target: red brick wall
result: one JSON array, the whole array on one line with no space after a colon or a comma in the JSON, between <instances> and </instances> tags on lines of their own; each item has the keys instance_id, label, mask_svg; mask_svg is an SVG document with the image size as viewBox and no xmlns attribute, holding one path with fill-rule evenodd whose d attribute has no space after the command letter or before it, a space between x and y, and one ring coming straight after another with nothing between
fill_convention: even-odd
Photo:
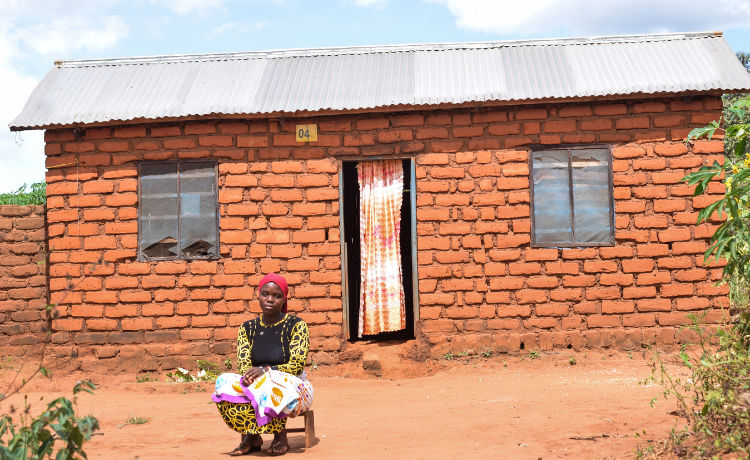
<instances>
[{"instance_id":1,"label":"red brick wall","mask_svg":"<svg viewBox=\"0 0 750 460\"><path fill-rule=\"evenodd\" d=\"M46 325L46 266L43 262L45 257L44 206L0 206L0 348L3 357L23 355L38 349L35 345L41 342L45 333L42 327Z\"/></svg>"},{"instance_id":2,"label":"red brick wall","mask_svg":"<svg viewBox=\"0 0 750 460\"><path fill-rule=\"evenodd\" d=\"M702 266L702 253L712 228L695 225L697 210L714 198L692 197L691 188L677 182L686 172L723 155L722 140L682 143L689 130L720 117L721 100L707 96L686 104L681 99L487 108L479 114L467 109L286 119L283 127L275 120L239 120L90 128L77 140L70 130L46 131L48 166L80 162L78 166L49 171L50 290L55 301L70 276L74 279L86 274L86 265L102 258L110 264L98 267L61 308L53 340L61 347L76 347L81 357L99 357L99 366L114 366L123 359L132 359L145 369L168 366L199 356L232 354L237 325L259 311L255 301L255 285L264 272L284 273L291 285L290 309L310 323L315 362L334 361L343 348L338 174L341 157L396 154L416 157L421 324L420 342L431 346L433 357L453 350L492 348L499 351L525 348L633 346L647 339L667 344L686 340L675 335L687 312L710 309L709 321L717 320L716 308L726 303L726 289L711 287L721 270ZM598 249L530 249L527 145L567 143L606 143L613 144L617 246ZM137 219L136 161L211 157L220 161L221 261L136 263ZM295 143L295 124L312 122L319 125L318 143ZM721 183L711 185L713 195L722 194Z\"/></svg>"}]
</instances>

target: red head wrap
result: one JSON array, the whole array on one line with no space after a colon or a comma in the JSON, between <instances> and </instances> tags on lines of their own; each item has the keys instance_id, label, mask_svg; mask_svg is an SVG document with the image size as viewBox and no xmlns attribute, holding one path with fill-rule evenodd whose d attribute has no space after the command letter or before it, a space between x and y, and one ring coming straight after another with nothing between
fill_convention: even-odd
<instances>
[{"instance_id":1,"label":"red head wrap","mask_svg":"<svg viewBox=\"0 0 750 460\"><path fill-rule=\"evenodd\" d=\"M281 276L274 273L269 273L260 280L259 287L259 291L266 283L272 282L278 285L281 289L284 295L284 303L280 312L287 313L287 306L288 286L285 278Z\"/></svg>"}]
</instances>

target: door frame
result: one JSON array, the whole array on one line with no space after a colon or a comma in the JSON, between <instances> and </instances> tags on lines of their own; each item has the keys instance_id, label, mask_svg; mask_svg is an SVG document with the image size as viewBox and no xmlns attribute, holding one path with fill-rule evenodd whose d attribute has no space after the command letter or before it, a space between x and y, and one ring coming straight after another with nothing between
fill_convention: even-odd
<instances>
[{"instance_id":1,"label":"door frame","mask_svg":"<svg viewBox=\"0 0 750 460\"><path fill-rule=\"evenodd\" d=\"M411 173L409 179L409 187L411 202L411 246L412 268L412 288L414 323L414 335L417 337L419 317L419 291L417 233L416 202L416 163L414 157L406 156L390 156L386 157L376 156L370 156L362 157L358 156L339 159L339 197L340 247L342 290L343 334L344 340L350 340L349 320L348 263L344 218L344 195L343 162L357 162L381 160L409 160L411 164Z\"/></svg>"}]
</instances>

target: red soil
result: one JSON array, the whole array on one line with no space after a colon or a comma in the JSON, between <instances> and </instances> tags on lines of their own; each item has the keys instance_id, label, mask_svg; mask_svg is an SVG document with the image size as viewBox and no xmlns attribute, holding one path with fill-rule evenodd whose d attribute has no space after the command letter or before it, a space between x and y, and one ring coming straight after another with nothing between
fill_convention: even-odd
<instances>
[{"instance_id":1,"label":"red soil","mask_svg":"<svg viewBox=\"0 0 750 460\"><path fill-rule=\"evenodd\" d=\"M479 358L431 362L432 375L405 380L386 380L368 376L356 364L307 370L315 387L315 417L317 442L305 451L303 433L290 434L291 457L304 453L304 459L340 459L363 458L418 459L455 458L463 454L472 458L517 458L521 459L558 458L633 458L636 445L665 436L676 420L668 414L675 404L659 400L652 409L648 403L660 388L639 386L638 381L649 375L650 367L640 352L636 354L587 352L583 353L546 353L532 362L519 356L500 355L489 359ZM75 380L87 377L102 386L94 395L79 395L79 414L98 416L102 435L94 437L86 448L89 459L146 459L169 458L192 459L228 458L227 453L238 444L239 436L225 426L211 400L212 383L162 383L135 383L135 376L87 376L76 373L56 376L52 381L34 380L27 388L30 402L44 396L46 401L59 394L69 394ZM130 414L150 418L147 424L121 426ZM22 396L16 396L0 404L0 413L7 413L11 404L20 405ZM568 356L576 356L578 365L568 365ZM301 426L302 418L290 421L290 426ZM360 378L334 377L349 374ZM265 436L266 449L272 436Z\"/></svg>"}]
</instances>

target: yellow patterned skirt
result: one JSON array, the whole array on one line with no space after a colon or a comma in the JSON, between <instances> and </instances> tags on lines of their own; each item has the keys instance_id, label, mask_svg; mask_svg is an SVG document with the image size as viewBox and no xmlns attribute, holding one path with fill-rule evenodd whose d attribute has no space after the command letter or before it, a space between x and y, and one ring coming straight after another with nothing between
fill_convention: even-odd
<instances>
[{"instance_id":1,"label":"yellow patterned skirt","mask_svg":"<svg viewBox=\"0 0 750 460\"><path fill-rule=\"evenodd\" d=\"M216 404L223 419L228 426L233 430L243 434L268 434L281 432L285 427L286 423L286 419L273 418L270 422L262 426L257 425L255 411L253 405L249 403L233 403L226 401L221 401Z\"/></svg>"}]
</instances>

